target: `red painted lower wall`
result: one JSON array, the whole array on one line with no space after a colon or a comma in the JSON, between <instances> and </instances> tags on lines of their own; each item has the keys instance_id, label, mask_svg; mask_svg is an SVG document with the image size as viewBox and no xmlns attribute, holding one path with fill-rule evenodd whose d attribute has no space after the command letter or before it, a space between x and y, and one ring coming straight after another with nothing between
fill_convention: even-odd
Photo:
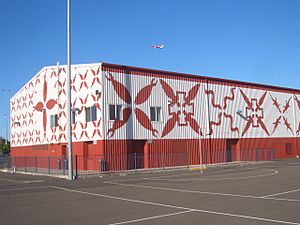
<instances>
[{"instance_id":1,"label":"red painted lower wall","mask_svg":"<svg viewBox=\"0 0 300 225\"><path fill-rule=\"evenodd\" d=\"M181 166L200 164L200 149L202 152L202 162L205 164L220 163L229 161L252 160L269 160L275 158L280 159L284 158L295 157L300 154L299 148L300 146L300 138L264 138L248 139L244 138L242 139L202 139L200 146L200 141L195 139L187 140L152 140L150 143L146 140L109 140L93 142L77 142L73 143L73 155L77 157L77 167L81 170L99 170L101 161L102 169L111 171L132 169L137 168L149 168ZM67 145L64 143L60 144L53 144L37 146L11 147L11 156L18 158L19 156L34 157L50 157L54 159L54 167L57 166L57 158L67 158Z\"/></svg>"}]
</instances>

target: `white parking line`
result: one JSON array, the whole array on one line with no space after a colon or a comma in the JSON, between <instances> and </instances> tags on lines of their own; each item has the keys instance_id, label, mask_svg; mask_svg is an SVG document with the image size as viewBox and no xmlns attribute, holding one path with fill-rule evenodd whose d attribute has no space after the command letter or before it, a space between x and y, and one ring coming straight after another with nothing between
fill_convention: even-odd
<instances>
[{"instance_id":1,"label":"white parking line","mask_svg":"<svg viewBox=\"0 0 300 225\"><path fill-rule=\"evenodd\" d=\"M246 167L248 168L243 167L239 167L238 171L236 168L226 168L226 171L222 170L218 171L214 171L207 174L209 175L213 175L224 174L224 171L227 175L229 171L233 171L244 172L250 170L262 170L265 168L259 167ZM203 176L203 175L199 173L193 172L195 173L191 173L192 172L188 173L176 174L171 175L155 176L156 177L144 178L145 179L165 178L176 177L182 176L193 175L201 175L202 178ZM205 173L204 176L205 178Z\"/></svg>"},{"instance_id":2,"label":"white parking line","mask_svg":"<svg viewBox=\"0 0 300 225\"><path fill-rule=\"evenodd\" d=\"M162 187L149 186L129 184L124 184L112 182L105 182L103 183L108 183L113 185L129 187L137 188L150 189L154 190L171 191L176 192L193 193L200 194L217 195L233 197L250 198L261 199L261 197L255 196L242 195L232 194L223 193L213 192L199 191L183 189L168 188Z\"/></svg>"},{"instance_id":3,"label":"white parking line","mask_svg":"<svg viewBox=\"0 0 300 225\"><path fill-rule=\"evenodd\" d=\"M232 217L245 219L261 221L283 224L299 225L299 223L295 222L288 221L278 220L267 218L251 216L238 214L234 214L221 212L206 210L197 209L191 208L172 205L166 204L147 201L141 200L132 199L120 197L106 195L89 192L76 190L57 186L50 186L56 189L68 192L78 193L88 195L95 196L112 199L142 204L149 205L159 206L164 207L185 210L181 213L186 212L198 212L210 214L217 215Z\"/></svg>"},{"instance_id":4,"label":"white parking line","mask_svg":"<svg viewBox=\"0 0 300 225\"><path fill-rule=\"evenodd\" d=\"M242 170L240 170L240 172L244 172L248 170L254 170L252 169L261 170L272 172L271 173L263 174L248 176L233 177L213 178L205 178L205 174L203 177L199 172L199 177L195 178L175 179L165 179L163 178L168 178L184 176L191 175L195 175L195 173L186 173L180 174L166 175L160 176L146 177L130 179L124 179L114 180L114 182L125 182L129 181L148 180L152 180L175 181L199 181L203 180L207 181L222 180L229 180L244 179L262 177L271 176L275 175L279 173L278 170L272 169L265 169L260 167L257 167L253 168L245 168ZM209 175L216 175L222 173L220 172L213 172L208 174ZM228 169L225 171L227 171L231 170L236 171L235 169Z\"/></svg>"},{"instance_id":5,"label":"white parking line","mask_svg":"<svg viewBox=\"0 0 300 225\"><path fill-rule=\"evenodd\" d=\"M17 183L24 183L24 181L21 181L9 179L0 178L0 180L12 182Z\"/></svg>"},{"instance_id":6,"label":"white parking line","mask_svg":"<svg viewBox=\"0 0 300 225\"><path fill-rule=\"evenodd\" d=\"M199 191L182 189L168 188L163 187L149 186L129 184L124 184L112 182L103 182L110 184L120 186L138 188L149 189L167 191L179 192L192 193L199 194L216 195L223 196L236 197L243 198L262 199L278 201L298 202L300 202L300 200L296 199L276 198L256 196L246 195L231 194L227 193L211 192Z\"/></svg>"},{"instance_id":7,"label":"white parking line","mask_svg":"<svg viewBox=\"0 0 300 225\"><path fill-rule=\"evenodd\" d=\"M296 190L292 190L278 193L267 195L261 197L263 198L267 198L271 197L285 194L290 193L296 192L300 191L300 189L294 189Z\"/></svg>"},{"instance_id":8,"label":"white parking line","mask_svg":"<svg viewBox=\"0 0 300 225\"><path fill-rule=\"evenodd\" d=\"M16 180L10 179L0 178L0 180L12 182L17 183L34 183L45 182L42 180L30 180L28 181L24 180L26 181L22 180Z\"/></svg>"},{"instance_id":9,"label":"white parking line","mask_svg":"<svg viewBox=\"0 0 300 225\"><path fill-rule=\"evenodd\" d=\"M42 180L32 180L26 181L25 179L24 183L40 183L45 181Z\"/></svg>"},{"instance_id":10,"label":"white parking line","mask_svg":"<svg viewBox=\"0 0 300 225\"><path fill-rule=\"evenodd\" d=\"M211 181L228 180L246 179L253 178L263 177L272 176L278 174L278 171L273 169L259 169L262 170L267 171L271 172L271 173L255 175L246 176L232 177L214 178L195 178L177 179L170 179L152 178L143 178L146 180L153 180L170 181L176 182L189 181L200 181L202 180L207 181Z\"/></svg>"},{"instance_id":11,"label":"white parking line","mask_svg":"<svg viewBox=\"0 0 300 225\"><path fill-rule=\"evenodd\" d=\"M261 198L264 199L272 200L281 201L296 202L300 202L300 199L293 199L281 198L277 198L269 197L267 198ZM300 225L300 223L298 224Z\"/></svg>"},{"instance_id":12,"label":"white parking line","mask_svg":"<svg viewBox=\"0 0 300 225\"><path fill-rule=\"evenodd\" d=\"M173 216L181 214L189 213L193 211L190 210L189 211L185 211L173 213L166 214L155 216L148 217L132 220L131 220L120 222L109 224L107 225L118 225L132 223L144 221L149 220L157 219L167 217Z\"/></svg>"},{"instance_id":13,"label":"white parking line","mask_svg":"<svg viewBox=\"0 0 300 225\"><path fill-rule=\"evenodd\" d=\"M21 190L19 191L28 190L32 190L30 189L34 190L35 189L46 188L48 187L49 189L49 186L37 186L35 187L31 187L17 188L2 189L0 189L0 192L11 191L17 191Z\"/></svg>"},{"instance_id":14,"label":"white parking line","mask_svg":"<svg viewBox=\"0 0 300 225\"><path fill-rule=\"evenodd\" d=\"M66 188L57 186L50 186L50 187L61 190L69 192L71 192L83 194L95 196L101 197L118 200L131 202L143 204L158 206L166 207L170 208L174 208L176 209L188 211L191 210L191 209L183 207L179 207L166 204L157 203L148 201L138 200L131 199L120 197L111 196L107 195L100 194L89 192L77 190L71 189Z\"/></svg>"}]
</instances>

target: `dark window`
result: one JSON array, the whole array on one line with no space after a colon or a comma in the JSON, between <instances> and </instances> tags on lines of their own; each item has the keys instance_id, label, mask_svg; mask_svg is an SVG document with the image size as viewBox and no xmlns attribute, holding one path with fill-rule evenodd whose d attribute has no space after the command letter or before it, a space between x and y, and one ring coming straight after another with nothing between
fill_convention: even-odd
<instances>
[{"instance_id":1,"label":"dark window","mask_svg":"<svg viewBox=\"0 0 300 225\"><path fill-rule=\"evenodd\" d=\"M58 115L56 114L54 115L50 115L50 125L51 129L58 126Z\"/></svg>"},{"instance_id":2,"label":"dark window","mask_svg":"<svg viewBox=\"0 0 300 225\"><path fill-rule=\"evenodd\" d=\"M121 117L122 105L109 105L109 120L119 120L123 119Z\"/></svg>"},{"instance_id":3,"label":"dark window","mask_svg":"<svg viewBox=\"0 0 300 225\"><path fill-rule=\"evenodd\" d=\"M161 107L150 107L150 117L151 121L160 122L161 120Z\"/></svg>"},{"instance_id":4,"label":"dark window","mask_svg":"<svg viewBox=\"0 0 300 225\"><path fill-rule=\"evenodd\" d=\"M95 121L96 121L97 117L97 113L96 108L95 106L90 106L92 107L86 107L86 122Z\"/></svg>"},{"instance_id":5,"label":"dark window","mask_svg":"<svg viewBox=\"0 0 300 225\"><path fill-rule=\"evenodd\" d=\"M76 122L76 115L75 111L72 110L71 113L71 124L75 124Z\"/></svg>"}]
</instances>

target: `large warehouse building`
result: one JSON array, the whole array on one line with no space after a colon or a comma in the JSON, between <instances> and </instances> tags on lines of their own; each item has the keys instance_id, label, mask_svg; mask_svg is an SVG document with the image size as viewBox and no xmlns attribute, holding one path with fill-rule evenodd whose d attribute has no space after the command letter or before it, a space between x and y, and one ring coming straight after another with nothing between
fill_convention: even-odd
<instances>
[{"instance_id":1,"label":"large warehouse building","mask_svg":"<svg viewBox=\"0 0 300 225\"><path fill-rule=\"evenodd\" d=\"M140 156L139 168L153 168L159 166L162 154L165 158L165 166L175 166L185 159L189 165L199 164L201 157L204 164L232 161L247 160L251 158L272 156L278 158L297 157L300 152L300 90L199 76L103 63L72 65L72 118L73 154L86 157L85 169L89 169L88 158L94 156L105 157L108 169L112 170L129 169L128 155L134 154ZM11 98L11 156L67 156L66 123L66 66L46 66Z\"/></svg>"}]
</instances>

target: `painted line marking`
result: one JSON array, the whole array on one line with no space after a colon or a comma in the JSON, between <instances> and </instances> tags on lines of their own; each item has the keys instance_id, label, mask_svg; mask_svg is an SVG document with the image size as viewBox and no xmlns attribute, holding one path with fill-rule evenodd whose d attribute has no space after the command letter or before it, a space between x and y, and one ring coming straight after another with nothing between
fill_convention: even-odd
<instances>
[{"instance_id":1,"label":"painted line marking","mask_svg":"<svg viewBox=\"0 0 300 225\"><path fill-rule=\"evenodd\" d=\"M264 199L272 200L281 201L296 202L300 202L300 199L294 199L280 198L275 198L269 197L267 198L261 198Z\"/></svg>"},{"instance_id":2,"label":"painted line marking","mask_svg":"<svg viewBox=\"0 0 300 225\"><path fill-rule=\"evenodd\" d=\"M253 168L242 168L244 169L239 171L242 172L243 172L246 170L260 170L273 171L273 173L269 174L255 175L252 177L248 176L247 177L223 178L196 178L176 179L160 179L163 178L178 177L182 176L191 175L195 175L200 176L200 174L192 172L190 173L177 174L171 175L156 176L150 177L146 177L130 179L124 179L114 180L114 182L125 182L129 181L148 180L157 180L176 181L203 180L226 180L240 179L253 178L253 177L270 176L275 175L279 173L277 170L273 169L265 169L260 167L257 167ZM214 175L222 173L224 173L224 171L220 171L218 172L206 173L209 175ZM237 170L235 169L227 169L226 172L230 170L235 171ZM202 174L201 177L203 177Z\"/></svg>"},{"instance_id":3,"label":"painted line marking","mask_svg":"<svg viewBox=\"0 0 300 225\"><path fill-rule=\"evenodd\" d=\"M291 168L300 167L300 165L296 165L292 166L289 166L289 168Z\"/></svg>"},{"instance_id":4,"label":"painted line marking","mask_svg":"<svg viewBox=\"0 0 300 225\"><path fill-rule=\"evenodd\" d=\"M200 194L215 195L220 196L237 197L242 198L261 199L272 200L279 201L298 202L300 202L300 200L296 199L277 198L263 197L259 196L243 195L233 194L227 193L211 192L199 191L182 189L168 188L163 187L147 186L141 185L127 184L123 184L111 182L103 182L106 183L114 185L137 188L149 189L156 190L169 191L180 192L189 193Z\"/></svg>"},{"instance_id":5,"label":"painted line marking","mask_svg":"<svg viewBox=\"0 0 300 225\"><path fill-rule=\"evenodd\" d=\"M32 190L37 189L45 188L49 187L47 188L51 187L49 185L47 186L41 186L31 187L17 188L4 189L0 189L0 192L11 191L17 191L21 190L19 191L25 190L29 190L34 189Z\"/></svg>"},{"instance_id":6,"label":"painted line marking","mask_svg":"<svg viewBox=\"0 0 300 225\"><path fill-rule=\"evenodd\" d=\"M239 172L243 172L249 170L260 170L265 168L257 167L246 167L248 168L242 167L244 168L238 167L240 169L232 168L226 168L226 170L215 171L207 173L204 174L210 175L227 174L228 174L229 171ZM176 177L190 175L199 175L199 173L182 173L184 174L167 175L162 176L150 177L151 178L165 178ZM147 179L146 177L145 179Z\"/></svg>"},{"instance_id":7,"label":"painted line marking","mask_svg":"<svg viewBox=\"0 0 300 225\"><path fill-rule=\"evenodd\" d=\"M290 193L296 192L300 191L300 189L294 189L296 190L292 190L278 193L268 195L262 196L262 198L266 198L276 196L285 194Z\"/></svg>"},{"instance_id":8,"label":"painted line marking","mask_svg":"<svg viewBox=\"0 0 300 225\"><path fill-rule=\"evenodd\" d=\"M129 187L137 188L150 189L154 190L171 191L176 192L193 193L200 194L217 195L233 197L250 198L261 199L261 197L257 196L239 195L235 194L212 192L199 191L182 189L168 188L163 187L147 186L141 185L127 184L123 184L111 182L105 182L103 183L108 183L113 185Z\"/></svg>"},{"instance_id":9,"label":"painted line marking","mask_svg":"<svg viewBox=\"0 0 300 225\"><path fill-rule=\"evenodd\" d=\"M28 181L24 180L26 181L22 180L16 180L10 179L0 178L0 180L9 181L9 182L22 183L32 183L45 182L42 180L30 180Z\"/></svg>"},{"instance_id":10,"label":"painted line marking","mask_svg":"<svg viewBox=\"0 0 300 225\"><path fill-rule=\"evenodd\" d=\"M70 192L78 193L88 195L95 196L112 199L142 204L149 205L160 206L169 208L180 209L185 211L198 212L210 214L217 215L232 217L245 219L261 221L285 224L299 225L299 223L295 222L271 219L267 218L251 216L238 214L234 214L221 212L206 210L197 209L191 208L172 205L153 202L141 200L132 199L112 196L100 194L90 192L82 191L56 186L51 186L52 188L60 190Z\"/></svg>"},{"instance_id":11,"label":"painted line marking","mask_svg":"<svg viewBox=\"0 0 300 225\"><path fill-rule=\"evenodd\" d=\"M278 171L273 169L260 169L266 171L271 171L271 173L263 174L259 175L243 176L237 177L213 178L195 178L177 179L170 179L152 178L143 178L146 180L153 180L170 181L176 182L189 181L201 181L199 180L210 181L227 180L232 180L243 179L254 178L263 177L272 176L278 174Z\"/></svg>"},{"instance_id":12,"label":"painted line marking","mask_svg":"<svg viewBox=\"0 0 300 225\"><path fill-rule=\"evenodd\" d=\"M120 222L109 224L107 225L118 225L132 223L144 221L148 220L152 220L166 217L169 217L182 214L193 212L193 210L187 210L189 211L184 211L180 212L172 213L161 215L148 217L132 220L131 220Z\"/></svg>"},{"instance_id":13,"label":"painted line marking","mask_svg":"<svg viewBox=\"0 0 300 225\"><path fill-rule=\"evenodd\" d=\"M0 180L12 182L17 183L24 183L24 181L20 181L8 179L0 178Z\"/></svg>"},{"instance_id":14,"label":"painted line marking","mask_svg":"<svg viewBox=\"0 0 300 225\"><path fill-rule=\"evenodd\" d=\"M111 196L107 195L100 194L89 192L77 190L71 189L66 188L57 186L49 186L57 189L65 191L89 195L95 196L112 199L117 200L125 201L130 202L142 204L151 205L164 207L173 208L186 211L192 210L190 208L182 207L175 206L166 204L158 203L147 201L131 199L127 198Z\"/></svg>"},{"instance_id":15,"label":"painted line marking","mask_svg":"<svg viewBox=\"0 0 300 225\"><path fill-rule=\"evenodd\" d=\"M29 181L24 181L24 183L40 183L45 181L42 180L33 180Z\"/></svg>"}]
</instances>

